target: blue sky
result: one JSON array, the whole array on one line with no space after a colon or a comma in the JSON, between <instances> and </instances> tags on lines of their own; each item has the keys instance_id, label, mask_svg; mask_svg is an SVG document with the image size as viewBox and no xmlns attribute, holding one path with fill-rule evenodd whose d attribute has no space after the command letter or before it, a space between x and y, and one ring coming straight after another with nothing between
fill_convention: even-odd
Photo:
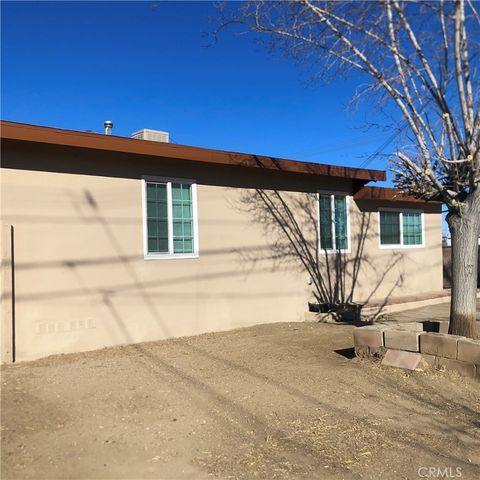
<instances>
[{"instance_id":1,"label":"blue sky","mask_svg":"<svg viewBox=\"0 0 480 480\"><path fill-rule=\"evenodd\" d=\"M375 114L367 104L355 112L345 108L360 79L339 80L328 86L308 83L309 73L286 60L268 53L248 35L239 35L238 31L225 30L215 46L206 47L211 41L204 37L218 13L211 2L160 2L152 9L153 2L2 2L2 119L71 129L101 131L105 118L114 121L114 134L127 135L143 127L169 131L173 140L177 143L270 155L309 161L358 166L390 136L387 132L361 130L365 117L374 118ZM373 168L385 168L385 162L380 159L368 164Z\"/></svg>"}]
</instances>

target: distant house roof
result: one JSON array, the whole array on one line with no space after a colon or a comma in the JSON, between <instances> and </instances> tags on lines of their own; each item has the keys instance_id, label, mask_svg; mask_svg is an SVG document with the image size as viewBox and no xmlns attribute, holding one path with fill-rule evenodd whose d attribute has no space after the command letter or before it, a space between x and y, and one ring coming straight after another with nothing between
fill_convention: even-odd
<instances>
[{"instance_id":1,"label":"distant house roof","mask_svg":"<svg viewBox=\"0 0 480 480\"><path fill-rule=\"evenodd\" d=\"M338 166L277 158L252 154L202 148L176 144L150 141L117 136L46 127L6 121L0 121L0 133L2 139L8 141L31 142L67 147L99 150L157 157L162 158L172 158L204 163L260 168L295 173L338 177L359 180L365 183L369 181L384 181L386 177L385 171Z\"/></svg>"}]
</instances>

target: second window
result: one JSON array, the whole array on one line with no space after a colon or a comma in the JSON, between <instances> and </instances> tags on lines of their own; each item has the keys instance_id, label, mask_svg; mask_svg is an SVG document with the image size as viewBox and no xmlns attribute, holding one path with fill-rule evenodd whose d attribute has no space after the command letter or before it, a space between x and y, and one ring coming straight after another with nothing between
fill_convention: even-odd
<instances>
[{"instance_id":1,"label":"second window","mask_svg":"<svg viewBox=\"0 0 480 480\"><path fill-rule=\"evenodd\" d=\"M319 193L319 225L320 249L324 251L348 251L349 247L349 241L348 237L349 233L348 222L348 203L346 195Z\"/></svg>"}]
</instances>

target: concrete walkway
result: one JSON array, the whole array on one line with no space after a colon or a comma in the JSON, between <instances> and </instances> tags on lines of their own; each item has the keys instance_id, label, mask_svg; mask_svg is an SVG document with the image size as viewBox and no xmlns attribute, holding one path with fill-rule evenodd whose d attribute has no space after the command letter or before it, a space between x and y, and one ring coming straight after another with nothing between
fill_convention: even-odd
<instances>
[{"instance_id":1,"label":"concrete walkway","mask_svg":"<svg viewBox=\"0 0 480 480\"><path fill-rule=\"evenodd\" d=\"M449 321L450 306L450 302L434 305L423 307L392 313L387 315L388 321L403 322L427 321L430 320L438 320ZM480 299L477 299L477 318L478 320L480 309Z\"/></svg>"}]
</instances>

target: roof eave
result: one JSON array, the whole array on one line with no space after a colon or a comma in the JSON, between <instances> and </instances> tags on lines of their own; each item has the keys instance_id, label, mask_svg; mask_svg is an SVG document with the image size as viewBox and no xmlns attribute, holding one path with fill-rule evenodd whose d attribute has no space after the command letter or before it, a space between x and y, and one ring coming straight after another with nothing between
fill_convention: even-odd
<instances>
[{"instance_id":1,"label":"roof eave","mask_svg":"<svg viewBox=\"0 0 480 480\"><path fill-rule=\"evenodd\" d=\"M365 186L358 190L354 195L354 200L371 201L383 201L411 203L419 203L440 204L443 202L436 200L426 200L403 194L401 190L394 188L377 187L369 186Z\"/></svg>"},{"instance_id":2,"label":"roof eave","mask_svg":"<svg viewBox=\"0 0 480 480\"><path fill-rule=\"evenodd\" d=\"M364 181L366 183L370 181L382 181L387 178L384 170L372 170L296 161L272 157L236 152L149 141L109 135L52 128L5 121L0 121L1 137L6 140L47 144L75 148L83 148L132 154L195 161L203 163L241 166L251 168L262 168L293 173L338 177Z\"/></svg>"}]
</instances>

